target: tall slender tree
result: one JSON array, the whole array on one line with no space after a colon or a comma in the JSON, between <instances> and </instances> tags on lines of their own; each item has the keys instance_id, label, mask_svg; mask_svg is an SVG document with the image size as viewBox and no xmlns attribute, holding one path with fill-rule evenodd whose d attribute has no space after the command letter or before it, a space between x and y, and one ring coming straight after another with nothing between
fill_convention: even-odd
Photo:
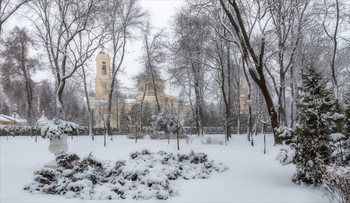
<instances>
[{"instance_id":1,"label":"tall slender tree","mask_svg":"<svg viewBox=\"0 0 350 203\"><path fill-rule=\"evenodd\" d=\"M176 80L182 87L187 88L186 93L189 98L193 116L195 120L196 130L198 135L204 135L204 130L203 121L204 95L206 88L210 81L206 76L207 74L207 60L204 49L206 44L207 37L209 37L209 22L204 18L197 18L195 14L191 12L191 8L186 8L186 10L178 14L175 19L175 41L172 47L172 52L175 66L170 71Z\"/></svg>"},{"instance_id":2,"label":"tall slender tree","mask_svg":"<svg viewBox=\"0 0 350 203\"><path fill-rule=\"evenodd\" d=\"M149 17L143 29L142 28L144 56L140 59L145 67L144 76L151 79L153 92L156 100L157 108L157 114L161 112L161 106L159 100L159 88L156 79L160 77L160 65L164 62L165 58L164 50L162 43L164 35L163 30L153 33L151 23Z\"/></svg>"},{"instance_id":3,"label":"tall slender tree","mask_svg":"<svg viewBox=\"0 0 350 203\"><path fill-rule=\"evenodd\" d=\"M111 44L111 51L112 60L111 69L112 79L111 86L108 93L108 102L106 124L106 134L111 136L111 123L112 101L113 97L114 87L116 83L117 75L121 69L125 58L126 50L126 45L128 41L132 39L134 30L140 27L143 23L142 19L145 14L139 5L137 0L115 0L111 1L107 1L105 6L106 10L104 17L107 29L108 35L107 37Z\"/></svg>"}]
</instances>

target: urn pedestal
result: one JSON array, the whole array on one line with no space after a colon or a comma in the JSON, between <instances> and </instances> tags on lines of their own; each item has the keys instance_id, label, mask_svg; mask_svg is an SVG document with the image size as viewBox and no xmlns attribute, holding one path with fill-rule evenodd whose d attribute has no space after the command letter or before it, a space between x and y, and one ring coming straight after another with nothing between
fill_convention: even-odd
<instances>
[{"instance_id":1,"label":"urn pedestal","mask_svg":"<svg viewBox=\"0 0 350 203\"><path fill-rule=\"evenodd\" d=\"M56 158L60 153L65 152L68 150L68 146L67 142L68 136L69 135L63 134L57 137L53 138L50 140L49 151L55 155ZM56 159L52 161L51 161L44 165L45 168L57 168L57 166Z\"/></svg>"}]
</instances>

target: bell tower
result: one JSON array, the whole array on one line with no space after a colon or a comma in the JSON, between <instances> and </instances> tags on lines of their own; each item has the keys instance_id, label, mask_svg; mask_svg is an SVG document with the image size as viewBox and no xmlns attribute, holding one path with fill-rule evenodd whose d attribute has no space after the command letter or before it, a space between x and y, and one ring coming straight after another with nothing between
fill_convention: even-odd
<instances>
[{"instance_id":1,"label":"bell tower","mask_svg":"<svg viewBox=\"0 0 350 203\"><path fill-rule=\"evenodd\" d=\"M101 100L107 100L108 98L108 93L110 90L112 78L111 79L110 59L109 55L107 54L102 50L96 57L96 70L95 87L96 99Z\"/></svg>"}]
</instances>

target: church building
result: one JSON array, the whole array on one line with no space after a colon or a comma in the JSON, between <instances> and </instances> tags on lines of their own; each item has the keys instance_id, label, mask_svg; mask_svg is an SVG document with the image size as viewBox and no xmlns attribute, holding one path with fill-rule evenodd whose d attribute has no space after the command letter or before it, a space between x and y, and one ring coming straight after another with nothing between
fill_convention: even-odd
<instances>
[{"instance_id":1,"label":"church building","mask_svg":"<svg viewBox=\"0 0 350 203\"><path fill-rule=\"evenodd\" d=\"M108 99L108 94L110 90L112 81L112 76L110 60L110 56L102 51L96 56L96 66L95 89L95 97L91 99L91 108L93 109L95 122L98 127L105 127L105 122L107 117ZM118 107L116 103L112 103L111 126L116 128L118 125L117 121Z\"/></svg>"},{"instance_id":2,"label":"church building","mask_svg":"<svg viewBox=\"0 0 350 203\"><path fill-rule=\"evenodd\" d=\"M105 127L105 122L107 117L108 99L108 94L110 90L112 81L112 73L111 69L110 58L108 54L102 51L96 56L96 66L95 89L95 96L92 98L90 98L91 103L91 107L94 113L95 125L99 127ZM126 107L125 111L130 111L132 106L136 104L140 104L142 101L145 105L147 103L155 112L156 106L156 97L154 93L154 88L153 81L155 83L158 101L161 107L162 107L162 111L171 108L179 108L179 102L172 97L165 94L165 89L166 81L162 79L158 76L153 78L141 74L137 80L137 93L134 99L127 99L125 103ZM112 101L111 127L118 127L120 119L118 118L121 113L121 106L116 103Z\"/></svg>"}]
</instances>

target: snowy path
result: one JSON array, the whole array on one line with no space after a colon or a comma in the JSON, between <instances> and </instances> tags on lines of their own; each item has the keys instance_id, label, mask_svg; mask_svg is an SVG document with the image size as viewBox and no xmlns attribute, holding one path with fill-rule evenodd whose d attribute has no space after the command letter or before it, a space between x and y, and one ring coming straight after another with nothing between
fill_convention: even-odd
<instances>
[{"instance_id":1,"label":"snowy path","mask_svg":"<svg viewBox=\"0 0 350 203\"><path fill-rule=\"evenodd\" d=\"M262 136L256 137L256 145L253 149L245 140L245 136L235 136L227 145L203 145L198 137L194 137L191 143L187 144L185 140L181 140L181 152L186 153L191 151L207 153L209 158L227 165L230 169L220 174L214 174L207 180L179 180L176 184L180 194L163 202L328 202L321 191L293 184L290 180L294 170L294 166L281 166L275 159L278 148L272 146L272 139L268 136L268 154L263 154ZM30 183L33 177L33 171L40 169L46 163L54 158L48 151L48 141L39 137L37 144L32 137L8 137L0 137L0 202L81 202L85 200L75 199L68 199L64 197L49 195L34 195L22 190L23 186ZM103 147L103 136L98 136L93 143L88 136L82 136L69 139L70 147L69 152L76 153L82 157L92 152L94 156L102 160L108 160L115 161L128 159L130 152L139 151L146 148L153 152L161 150L177 153L175 139L169 145L166 140L141 140L137 143L132 140L126 139L126 136L115 136L113 141L108 140L107 147ZM113 200L110 202L135 202L131 200ZM223 135L210 135L216 139L223 138ZM157 200L148 200L143 202L153 202ZM91 202L106 202L104 201L87 201Z\"/></svg>"}]
</instances>

